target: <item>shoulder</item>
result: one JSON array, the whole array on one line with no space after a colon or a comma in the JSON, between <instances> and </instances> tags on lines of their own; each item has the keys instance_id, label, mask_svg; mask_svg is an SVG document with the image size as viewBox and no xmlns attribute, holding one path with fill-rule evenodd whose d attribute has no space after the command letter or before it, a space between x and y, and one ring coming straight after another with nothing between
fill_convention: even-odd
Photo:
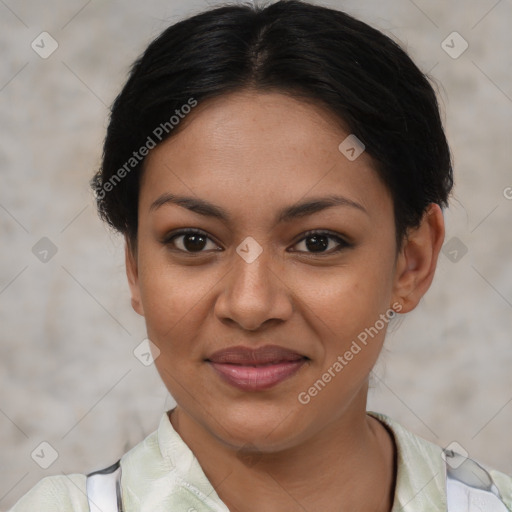
<instances>
[{"instance_id":1,"label":"shoulder","mask_svg":"<svg viewBox=\"0 0 512 512\"><path fill-rule=\"evenodd\" d=\"M509 509L512 510L512 475L508 475L500 471L488 468L491 477L499 491L501 495L504 502Z\"/></svg>"},{"instance_id":2,"label":"shoulder","mask_svg":"<svg viewBox=\"0 0 512 512\"><path fill-rule=\"evenodd\" d=\"M446 510L446 490L447 464L445 460L447 456L444 452L443 448L413 433L395 421L385 415L379 413L369 412L370 415L380 420L393 434L397 450L397 476L396 501L407 504L408 499L433 504L440 504L442 510ZM467 466L469 473L474 473L477 467L487 472L492 480L489 486L494 485L508 509L512 510L512 476L493 469L477 461L464 457L460 460L467 460L460 465ZM423 510L421 507L413 510ZM427 506L424 510L429 510Z\"/></svg>"},{"instance_id":3,"label":"shoulder","mask_svg":"<svg viewBox=\"0 0 512 512\"><path fill-rule=\"evenodd\" d=\"M16 504L7 512L89 512L86 486L88 474L74 474L48 476L42 479L16 502ZM161 460L156 430L121 457L122 482L127 498L132 496L131 489L125 485L135 479L137 483L142 475L149 476ZM107 468L98 468L102 470ZM131 502L134 498L130 498Z\"/></svg>"},{"instance_id":4,"label":"shoulder","mask_svg":"<svg viewBox=\"0 0 512 512\"><path fill-rule=\"evenodd\" d=\"M8 512L89 512L89 509L86 496L86 475L82 474L72 474L68 475L59 475L46 477L41 480L21 498L18 501Z\"/></svg>"}]
</instances>

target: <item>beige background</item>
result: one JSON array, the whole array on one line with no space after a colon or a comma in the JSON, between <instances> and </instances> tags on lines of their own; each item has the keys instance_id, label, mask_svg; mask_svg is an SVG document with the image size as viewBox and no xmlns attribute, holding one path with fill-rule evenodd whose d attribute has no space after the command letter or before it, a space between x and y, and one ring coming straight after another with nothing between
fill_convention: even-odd
<instances>
[{"instance_id":1,"label":"beige background","mask_svg":"<svg viewBox=\"0 0 512 512\"><path fill-rule=\"evenodd\" d=\"M207 2L174 0L70 1L0 0L0 51L3 59L0 74L0 245L0 510L5 510L43 476L61 473L85 473L111 464L128 448L156 429L161 413L173 404L152 366L146 367L132 354L145 335L143 320L131 310L125 278L121 239L107 231L97 218L87 182L99 163L108 107L123 84L129 65L156 35L174 21L207 7ZM447 132L453 149L457 184L447 219L447 240L458 237L440 258L437 276L430 292L416 311L402 319L387 341L387 349L376 371L376 388L371 392L369 408L389 414L416 433L443 446L455 440L476 459L512 474L512 352L511 345L512 281L510 221L512 213L512 175L511 171L512 67L512 0L400 0L330 1L323 4L344 9L400 40L423 70L429 71L438 84L445 111ZM440 43L455 30L469 43L468 50L455 60L444 51ZM30 46L44 30L50 33L60 46L48 59L42 59ZM40 468L30 455L45 440L58 452L58 459L47 469ZM49 238L58 252L44 264L31 249L43 237ZM454 247L460 259L452 262Z\"/></svg>"}]
</instances>

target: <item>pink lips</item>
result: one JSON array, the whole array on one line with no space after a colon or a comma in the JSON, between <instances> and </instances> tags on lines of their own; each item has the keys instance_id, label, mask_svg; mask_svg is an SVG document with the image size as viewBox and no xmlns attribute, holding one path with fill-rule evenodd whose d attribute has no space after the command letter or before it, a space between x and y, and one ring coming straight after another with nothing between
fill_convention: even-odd
<instances>
[{"instance_id":1,"label":"pink lips","mask_svg":"<svg viewBox=\"0 0 512 512\"><path fill-rule=\"evenodd\" d=\"M256 349L252 349L240 346L228 348L214 353L207 360L224 381L244 391L258 391L271 388L294 374L303 366L307 359L305 356L281 347L273 345L269 345Z\"/></svg>"}]
</instances>

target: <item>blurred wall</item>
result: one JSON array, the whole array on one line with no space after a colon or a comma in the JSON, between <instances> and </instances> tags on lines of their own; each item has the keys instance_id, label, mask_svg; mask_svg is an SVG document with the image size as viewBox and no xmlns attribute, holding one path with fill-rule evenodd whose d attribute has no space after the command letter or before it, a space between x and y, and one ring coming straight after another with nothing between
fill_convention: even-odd
<instances>
[{"instance_id":1,"label":"blurred wall","mask_svg":"<svg viewBox=\"0 0 512 512\"><path fill-rule=\"evenodd\" d=\"M157 428L159 417L173 404L153 366L144 366L132 353L145 337L144 321L132 311L124 271L122 240L105 229L97 217L87 182L99 164L109 105L123 84L130 64L153 38L174 21L217 3L197 0L52 1L6 0L0 1L0 241L0 509L4 511L41 478L51 474L92 471L111 464L130 447ZM474 0L445 2L441 0L331 1L322 3L351 13L400 41L419 65L437 82L455 162L456 186L451 208L446 212L447 236L434 284L418 309L401 320L387 339L387 348L377 366L368 408L389 414L414 432L444 447L455 440L474 458L512 474L512 342L512 280L510 220L512 215L511 130L512 111L511 0ZM43 441L53 446L57 459L46 469L40 466L51 462L52 450L38 460Z\"/></svg>"}]
</instances>

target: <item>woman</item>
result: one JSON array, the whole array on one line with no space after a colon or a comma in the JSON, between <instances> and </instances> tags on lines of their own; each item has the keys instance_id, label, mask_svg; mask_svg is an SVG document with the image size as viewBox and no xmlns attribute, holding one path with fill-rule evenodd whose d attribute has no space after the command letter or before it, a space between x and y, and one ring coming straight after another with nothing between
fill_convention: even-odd
<instances>
[{"instance_id":1,"label":"woman","mask_svg":"<svg viewBox=\"0 0 512 512\"><path fill-rule=\"evenodd\" d=\"M13 511L265 511L380 511L511 510L512 478L423 440L384 415L365 411L370 373L379 356L390 321L414 309L431 284L444 235L443 215L453 183L451 159L432 86L401 48L383 34L341 12L296 1L280 1L265 8L236 5L213 9L171 26L153 42L134 65L129 79L114 104L105 142L102 167L92 182L101 216L125 237L127 273L133 309L145 318L155 366L178 406L163 415L157 430L108 469L94 473L46 477L14 506Z\"/></svg>"}]
</instances>

